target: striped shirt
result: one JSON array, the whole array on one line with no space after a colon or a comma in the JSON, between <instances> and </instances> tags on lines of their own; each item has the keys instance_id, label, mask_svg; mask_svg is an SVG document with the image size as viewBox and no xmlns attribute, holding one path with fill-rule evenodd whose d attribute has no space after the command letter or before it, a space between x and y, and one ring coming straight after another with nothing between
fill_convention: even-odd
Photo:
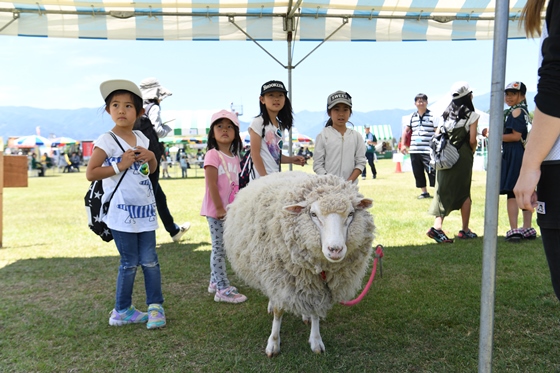
<instances>
[{"instance_id":1,"label":"striped shirt","mask_svg":"<svg viewBox=\"0 0 560 373\"><path fill-rule=\"evenodd\" d=\"M409 153L417 153L430 154L430 142L435 133L435 128L433 118L429 110L427 110L421 117L418 112L413 113L411 117L409 127L412 131L411 142Z\"/></svg>"}]
</instances>

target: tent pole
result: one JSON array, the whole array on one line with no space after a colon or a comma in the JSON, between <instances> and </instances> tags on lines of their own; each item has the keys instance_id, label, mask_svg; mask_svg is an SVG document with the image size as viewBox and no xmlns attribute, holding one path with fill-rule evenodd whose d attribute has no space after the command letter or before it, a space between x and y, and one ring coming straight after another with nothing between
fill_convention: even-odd
<instances>
[{"instance_id":1,"label":"tent pole","mask_svg":"<svg viewBox=\"0 0 560 373\"><path fill-rule=\"evenodd\" d=\"M496 256L499 198L499 191L501 160L501 147L503 128L503 103L505 80L505 72L507 45L509 0L496 1L493 50L490 119L489 127L490 131L488 149L488 159L483 249L482 268L481 305L478 372L483 373L490 373L492 369L492 361L494 318L495 288L496 270Z\"/></svg>"},{"instance_id":2,"label":"tent pole","mask_svg":"<svg viewBox=\"0 0 560 373\"><path fill-rule=\"evenodd\" d=\"M292 89L292 72L293 68L292 61L292 33L290 30L287 35L287 42L288 54L287 52L288 60L287 68L288 72L288 97L291 103L293 94ZM289 154L290 158L293 154L292 143L292 128L290 128L288 136L288 140ZM289 170L292 171L293 167L293 163L289 163Z\"/></svg>"}]
</instances>

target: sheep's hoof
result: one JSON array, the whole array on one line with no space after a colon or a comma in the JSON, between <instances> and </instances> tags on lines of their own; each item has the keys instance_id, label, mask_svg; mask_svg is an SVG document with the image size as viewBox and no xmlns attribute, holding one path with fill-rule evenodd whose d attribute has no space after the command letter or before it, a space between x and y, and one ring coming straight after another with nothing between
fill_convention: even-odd
<instances>
[{"instance_id":1,"label":"sheep's hoof","mask_svg":"<svg viewBox=\"0 0 560 373\"><path fill-rule=\"evenodd\" d=\"M304 324L309 325L311 317L310 319L310 317L306 315L302 315L302 320Z\"/></svg>"},{"instance_id":2,"label":"sheep's hoof","mask_svg":"<svg viewBox=\"0 0 560 373\"><path fill-rule=\"evenodd\" d=\"M309 342L311 346L311 349L314 353L319 354L325 352L325 347L322 341L323 340L310 340Z\"/></svg>"},{"instance_id":3,"label":"sheep's hoof","mask_svg":"<svg viewBox=\"0 0 560 373\"><path fill-rule=\"evenodd\" d=\"M267 346L265 351L268 357L271 358L272 358L279 355L280 351L280 347L279 343L273 343L269 342Z\"/></svg>"}]
</instances>

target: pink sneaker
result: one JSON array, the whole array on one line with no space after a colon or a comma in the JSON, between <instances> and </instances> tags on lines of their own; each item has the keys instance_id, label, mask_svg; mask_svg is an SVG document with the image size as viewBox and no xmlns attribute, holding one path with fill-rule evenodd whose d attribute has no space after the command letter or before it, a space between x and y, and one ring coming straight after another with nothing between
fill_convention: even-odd
<instances>
[{"instance_id":1,"label":"pink sneaker","mask_svg":"<svg viewBox=\"0 0 560 373\"><path fill-rule=\"evenodd\" d=\"M212 294L216 293L217 289L217 284L213 282L210 282L208 288L208 292Z\"/></svg>"},{"instance_id":2,"label":"pink sneaker","mask_svg":"<svg viewBox=\"0 0 560 373\"><path fill-rule=\"evenodd\" d=\"M241 303L247 300L247 297L244 295L239 293L237 289L233 286L229 286L229 287L222 290L217 290L213 300L216 302L239 303Z\"/></svg>"}]
</instances>

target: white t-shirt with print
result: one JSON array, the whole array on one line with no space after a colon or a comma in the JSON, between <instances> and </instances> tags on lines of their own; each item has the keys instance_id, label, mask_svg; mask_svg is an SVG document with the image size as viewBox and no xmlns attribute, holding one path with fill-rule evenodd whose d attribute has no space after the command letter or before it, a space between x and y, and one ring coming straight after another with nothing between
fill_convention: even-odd
<instances>
[{"instance_id":1,"label":"white t-shirt with print","mask_svg":"<svg viewBox=\"0 0 560 373\"><path fill-rule=\"evenodd\" d=\"M282 139L281 133L279 133L279 129L269 122L265 127L263 123L264 121L261 115L253 120L249 128L261 137L262 137L260 154L263 161L266 172L269 174L275 173L280 171L280 164L281 150L279 146L279 143ZM255 168L255 179L260 177L260 176ZM265 128L265 134L262 138L263 125Z\"/></svg>"},{"instance_id":2,"label":"white t-shirt with print","mask_svg":"<svg viewBox=\"0 0 560 373\"><path fill-rule=\"evenodd\" d=\"M102 203L106 202L111 196L121 177L123 178L111 201L108 213L101 218L109 228L123 232L136 233L156 230L158 227L155 198L152 185L148 176L141 174L138 170L141 164L135 161L124 175L124 170L119 174L103 179L103 188L104 192ZM109 133L104 133L94 142L94 146L104 150L107 157L101 166L110 166L112 162L120 163L123 152L115 140ZM137 140L137 146L141 146L147 149L149 144L148 138L139 131L133 131ZM132 148L126 141L116 136L125 151Z\"/></svg>"}]
</instances>

